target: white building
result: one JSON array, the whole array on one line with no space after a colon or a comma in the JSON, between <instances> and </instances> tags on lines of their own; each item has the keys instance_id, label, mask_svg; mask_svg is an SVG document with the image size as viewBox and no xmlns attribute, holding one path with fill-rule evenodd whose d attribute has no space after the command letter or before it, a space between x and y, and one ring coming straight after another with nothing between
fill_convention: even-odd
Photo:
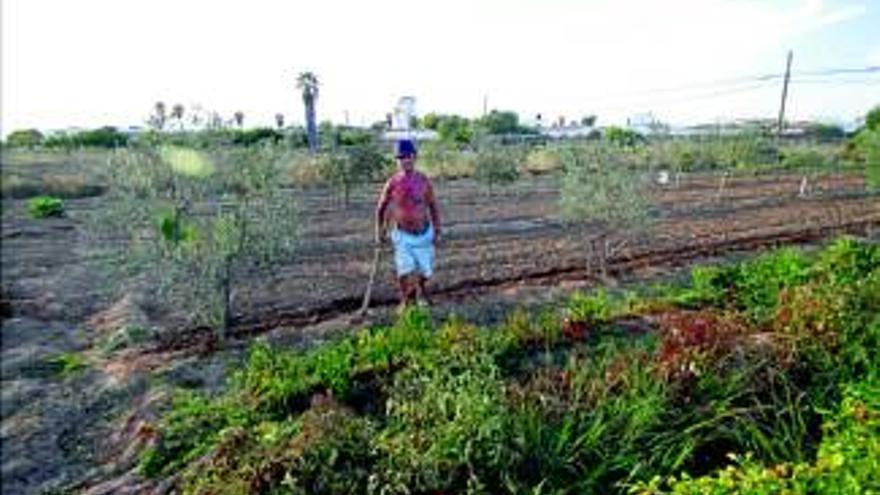
<instances>
[{"instance_id":1,"label":"white building","mask_svg":"<svg viewBox=\"0 0 880 495\"><path fill-rule=\"evenodd\" d=\"M398 101L394 108L392 115L392 129L397 130L409 130L412 119L416 117L416 101L414 96L402 96Z\"/></svg>"}]
</instances>

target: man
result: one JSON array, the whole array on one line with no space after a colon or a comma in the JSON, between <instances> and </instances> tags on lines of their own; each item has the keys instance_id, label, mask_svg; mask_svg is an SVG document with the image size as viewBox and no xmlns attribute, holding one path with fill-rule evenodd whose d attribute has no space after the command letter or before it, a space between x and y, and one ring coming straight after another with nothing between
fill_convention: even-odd
<instances>
[{"instance_id":1,"label":"man","mask_svg":"<svg viewBox=\"0 0 880 495\"><path fill-rule=\"evenodd\" d=\"M387 181L380 195L375 213L376 221L375 241L379 244L387 241L386 219L395 225L390 235L395 251L394 257L402 308L414 301L421 305L427 305L426 284L433 274L435 247L440 241L441 235L440 214L430 180L422 173L415 170L417 152L413 141L406 139L396 142L395 153L399 169Z\"/></svg>"}]
</instances>

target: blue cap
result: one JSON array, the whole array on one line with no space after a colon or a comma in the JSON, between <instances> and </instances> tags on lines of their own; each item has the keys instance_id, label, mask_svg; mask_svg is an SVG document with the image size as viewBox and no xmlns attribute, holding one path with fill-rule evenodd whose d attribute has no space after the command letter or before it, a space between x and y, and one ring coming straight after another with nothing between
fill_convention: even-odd
<instances>
[{"instance_id":1,"label":"blue cap","mask_svg":"<svg viewBox=\"0 0 880 495\"><path fill-rule=\"evenodd\" d=\"M416 147L413 141L409 139L403 139L397 141L395 148L395 156L400 157L416 155L417 153Z\"/></svg>"}]
</instances>

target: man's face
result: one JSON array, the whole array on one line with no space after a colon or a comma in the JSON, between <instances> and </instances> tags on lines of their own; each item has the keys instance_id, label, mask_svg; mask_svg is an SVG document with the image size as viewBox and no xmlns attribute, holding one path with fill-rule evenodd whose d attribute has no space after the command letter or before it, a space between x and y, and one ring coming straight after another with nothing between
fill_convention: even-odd
<instances>
[{"instance_id":1,"label":"man's face","mask_svg":"<svg viewBox=\"0 0 880 495\"><path fill-rule=\"evenodd\" d=\"M401 169L407 172L411 172L414 168L415 159L415 155L411 154L407 155L402 155L397 157L398 164Z\"/></svg>"}]
</instances>

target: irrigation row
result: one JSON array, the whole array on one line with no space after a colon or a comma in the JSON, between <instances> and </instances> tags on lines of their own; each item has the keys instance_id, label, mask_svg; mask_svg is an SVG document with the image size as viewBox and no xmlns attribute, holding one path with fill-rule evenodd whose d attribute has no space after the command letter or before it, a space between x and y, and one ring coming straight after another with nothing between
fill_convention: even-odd
<instances>
[{"instance_id":1,"label":"irrigation row","mask_svg":"<svg viewBox=\"0 0 880 495\"><path fill-rule=\"evenodd\" d=\"M794 230L781 230L688 244L617 255L608 259L608 272L614 276L650 267L683 265L707 257L780 246L812 243L843 234L864 235L880 227L880 215L864 219L837 224L829 224ZM513 277L507 276L492 278L468 278L435 290L434 295L435 302L452 302L470 298L492 291L527 283L535 285L552 285L571 280L597 280L593 273L588 273L582 263L570 263L547 269L521 273ZM274 314L254 315L239 319L227 337L234 340L242 340L282 327L300 327L316 324L350 314L358 308L361 302L359 297L343 297L303 310L279 312ZM198 352L214 345L214 335L210 328L198 327L185 332L190 338L177 338L159 343L151 352L184 351ZM386 297L373 300L372 307L388 307L397 304L397 299Z\"/></svg>"}]
</instances>

